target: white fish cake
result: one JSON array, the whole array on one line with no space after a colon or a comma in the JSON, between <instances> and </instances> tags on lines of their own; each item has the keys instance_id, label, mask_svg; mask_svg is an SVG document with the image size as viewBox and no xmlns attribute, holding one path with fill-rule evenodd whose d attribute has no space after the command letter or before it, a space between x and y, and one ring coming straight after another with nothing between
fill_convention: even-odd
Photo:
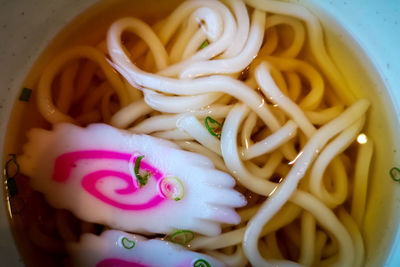
<instances>
[{"instance_id":1,"label":"white fish cake","mask_svg":"<svg viewBox=\"0 0 400 267\"><path fill-rule=\"evenodd\" d=\"M206 235L218 235L221 230L220 223L237 224L241 221L234 208L246 205L246 199L238 192L233 189L235 181L229 174L216 170L210 160L204 156L182 150L172 142L145 135L137 135L102 124L93 124L85 128L65 123L54 125L54 130L33 129L28 132L28 143L24 144L23 153L19 160L22 173L30 177L31 184L34 189L43 193L50 204L56 208L69 210L82 220L107 225L115 229L140 233L169 233L177 229L186 229Z\"/></svg>"},{"instance_id":2,"label":"white fish cake","mask_svg":"<svg viewBox=\"0 0 400 267\"><path fill-rule=\"evenodd\" d=\"M139 235L135 235L115 230L104 231L99 237L93 234L83 234L79 243L71 243L66 246L71 257L72 266L79 267L90 267L94 266L99 267L109 267L113 266L128 267L134 266L139 267L154 267L158 266L179 267L198 267L205 266L221 267L225 266L223 263L207 255L188 250L181 246L169 242L156 239L147 239Z\"/></svg>"}]
</instances>

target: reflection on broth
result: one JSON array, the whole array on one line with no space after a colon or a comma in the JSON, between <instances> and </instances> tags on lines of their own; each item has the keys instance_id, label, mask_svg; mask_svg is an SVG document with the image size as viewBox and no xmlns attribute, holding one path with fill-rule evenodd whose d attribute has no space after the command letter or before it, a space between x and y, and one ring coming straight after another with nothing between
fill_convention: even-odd
<instances>
[{"instance_id":1,"label":"reflection on broth","mask_svg":"<svg viewBox=\"0 0 400 267\"><path fill-rule=\"evenodd\" d=\"M132 3L122 2L95 8L80 19L86 23L72 23L57 39L43 55L27 80L21 96L15 107L14 118L27 113L31 120L10 123L9 131L18 133L6 146L8 198L14 234L25 260L33 265L87 265L160 266L164 264L150 252L166 255L168 247L176 258L169 265L178 266L265 266L269 264L289 265L294 262L306 266L362 266L365 260L364 243L360 230L365 213L369 166L373 151L372 140L363 130L370 101L356 98L327 53L319 21L306 8L285 2L263 1L209 1L178 2L175 8L162 3L153 13L147 6L135 11ZM127 249L135 252L128 255ZM105 9L116 11L105 13Z\"/></svg>"}]
</instances>

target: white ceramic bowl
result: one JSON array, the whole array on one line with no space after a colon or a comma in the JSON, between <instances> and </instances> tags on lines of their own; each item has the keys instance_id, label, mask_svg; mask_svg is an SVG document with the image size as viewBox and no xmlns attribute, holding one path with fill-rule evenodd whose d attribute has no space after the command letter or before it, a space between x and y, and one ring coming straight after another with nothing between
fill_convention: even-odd
<instances>
[{"instance_id":1,"label":"white ceramic bowl","mask_svg":"<svg viewBox=\"0 0 400 267\"><path fill-rule=\"evenodd\" d=\"M400 111L400 54L397 47L400 42L400 3L395 0L380 1L370 0L335 1L297 0L312 9L322 18L327 31L326 35L330 51L343 72L358 77L353 84L354 89L367 87L368 91L359 94L373 100L373 106L378 108L372 108L369 125L375 144L374 169L371 182L369 206L363 231L366 235L367 259L366 266L400 266L400 234L398 225L400 221L400 185L391 180L388 172L391 167L400 165L399 143L396 139L396 134L400 133L399 125ZM96 2L95 0L72 1L68 0L43 0L39 1L27 0L12 1L0 0L0 61L1 65L0 80L0 142L2 151L5 130L13 103L22 86L22 82L37 58L51 39L70 21L78 14ZM8 212L4 200L3 187L0 193L1 202L0 206L0 261L3 266L23 266L22 262L14 244L8 224ZM384 161L386 153L390 153L389 160Z\"/></svg>"}]
</instances>

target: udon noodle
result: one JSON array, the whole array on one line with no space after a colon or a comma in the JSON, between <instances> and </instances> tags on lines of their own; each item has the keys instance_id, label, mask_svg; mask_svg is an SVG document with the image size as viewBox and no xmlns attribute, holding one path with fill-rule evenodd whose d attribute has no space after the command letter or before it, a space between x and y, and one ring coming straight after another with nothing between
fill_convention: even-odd
<instances>
[{"instance_id":1,"label":"udon noodle","mask_svg":"<svg viewBox=\"0 0 400 267\"><path fill-rule=\"evenodd\" d=\"M355 142L363 129L369 104L366 99L357 99L349 89L346 80L327 52L322 29L318 20L312 13L303 7L292 3L268 0L222 0L192 0L184 2L165 18L150 24L133 17L120 18L111 24L103 41L93 45L76 46L60 52L43 70L36 91L37 108L42 116L51 124L66 122L82 125L98 122L104 122L118 128L171 140L183 149L205 155L221 170L230 173L237 181L237 189L247 197L248 205L238 210L242 220L238 226L224 225L222 234L210 237L197 234L187 247L192 250L202 251L223 261L229 266L362 266L365 258L361 230L366 203L368 172L373 147L370 139L360 143ZM82 220L80 230L73 229L67 224L69 214L58 210L56 217L56 226L62 239L66 241L76 240L81 232L94 232L97 227ZM46 249L54 249L40 233L30 235Z\"/></svg>"}]
</instances>

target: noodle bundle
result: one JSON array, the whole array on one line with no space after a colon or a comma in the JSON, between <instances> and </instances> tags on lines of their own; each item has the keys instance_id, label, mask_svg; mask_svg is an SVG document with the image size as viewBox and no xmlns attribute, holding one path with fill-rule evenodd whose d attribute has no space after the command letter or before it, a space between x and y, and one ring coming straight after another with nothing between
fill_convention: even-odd
<instances>
[{"instance_id":1,"label":"noodle bundle","mask_svg":"<svg viewBox=\"0 0 400 267\"><path fill-rule=\"evenodd\" d=\"M346 80L327 52L321 26L317 18L305 8L292 3L270 0L190 0L184 2L165 18L150 24L133 17L120 18L111 24L100 43L78 46L60 52L44 69L37 87L37 107L43 117L51 124L66 122L82 125L101 122L138 134L145 134L174 141L181 149L201 154L209 158L217 169L230 173L237 181L236 189L246 196L248 205L237 210L242 219L239 225L223 225L222 233L215 236L195 235L193 240L186 245L188 249L205 253L231 266L362 266L365 258L361 229L365 210L369 166L373 148L370 138L364 143L356 143L357 137L362 131L367 118L366 114L370 104L366 99L357 99L349 89ZM85 231L66 231L67 225L59 223L65 233L60 236L66 241L76 240L80 232L93 232L93 227L86 222Z\"/></svg>"}]
</instances>

